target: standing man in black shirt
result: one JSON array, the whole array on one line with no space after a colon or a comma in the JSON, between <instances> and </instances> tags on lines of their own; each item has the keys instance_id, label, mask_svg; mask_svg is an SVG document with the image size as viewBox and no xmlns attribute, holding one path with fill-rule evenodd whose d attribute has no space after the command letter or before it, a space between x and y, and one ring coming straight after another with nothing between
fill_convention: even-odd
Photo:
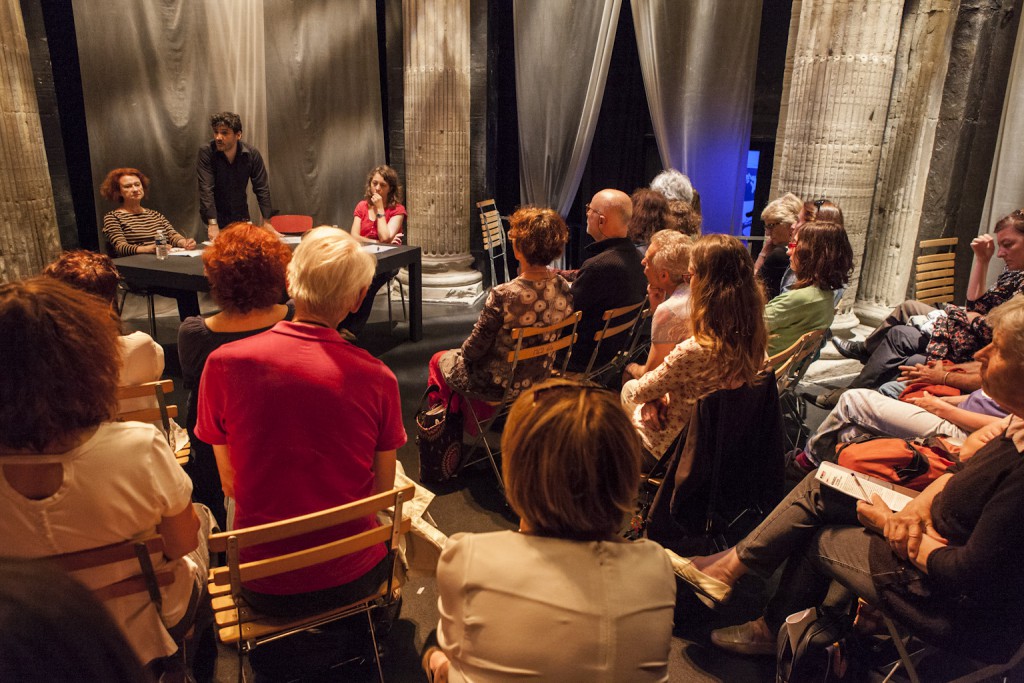
<instances>
[{"instance_id":1,"label":"standing man in black shirt","mask_svg":"<svg viewBox=\"0 0 1024 683\"><path fill-rule=\"evenodd\" d=\"M258 150L242 141L242 126L240 116L231 112L220 112L212 116L210 121L214 137L210 142L199 149L197 160L197 171L201 218L208 227L208 236L210 240L216 239L220 226L226 226L234 221L250 221L246 188L250 180L264 220L272 215L271 200L268 177L261 154Z\"/></svg>"}]
</instances>

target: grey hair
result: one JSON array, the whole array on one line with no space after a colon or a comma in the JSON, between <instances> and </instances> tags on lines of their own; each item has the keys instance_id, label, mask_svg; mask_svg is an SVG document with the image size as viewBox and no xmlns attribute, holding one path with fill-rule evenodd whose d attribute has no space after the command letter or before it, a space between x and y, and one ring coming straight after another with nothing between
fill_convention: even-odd
<instances>
[{"instance_id":1,"label":"grey hair","mask_svg":"<svg viewBox=\"0 0 1024 683\"><path fill-rule=\"evenodd\" d=\"M693 196L693 186L688 176L675 169L667 169L658 174L653 180L650 185L651 189L661 192L668 200L681 200L692 204Z\"/></svg>"},{"instance_id":2,"label":"grey hair","mask_svg":"<svg viewBox=\"0 0 1024 683\"><path fill-rule=\"evenodd\" d=\"M650 239L649 248L655 248L654 254L649 259L651 265L658 269L667 271L672 282L677 285L685 280L688 274L690 250L694 241L691 237L671 229L655 232Z\"/></svg>"},{"instance_id":3,"label":"grey hair","mask_svg":"<svg viewBox=\"0 0 1024 683\"><path fill-rule=\"evenodd\" d=\"M298 302L302 302L312 314L342 320L354 305L361 290L370 285L377 263L375 257L363 251L358 241L349 233L334 227L322 226L314 229L305 235L295 251L287 270L288 294Z\"/></svg>"},{"instance_id":4,"label":"grey hair","mask_svg":"<svg viewBox=\"0 0 1024 683\"><path fill-rule=\"evenodd\" d=\"M1014 350L1012 361L1019 367L1024 367L1024 294L1017 294L1007 301L989 311L986 317L986 321L994 330L998 331L1009 341L1008 348Z\"/></svg>"}]
</instances>

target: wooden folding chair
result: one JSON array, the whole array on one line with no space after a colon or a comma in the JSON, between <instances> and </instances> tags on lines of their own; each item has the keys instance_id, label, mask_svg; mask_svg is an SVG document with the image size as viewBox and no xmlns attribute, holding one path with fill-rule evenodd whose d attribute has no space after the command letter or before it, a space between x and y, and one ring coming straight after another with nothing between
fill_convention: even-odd
<instances>
[{"instance_id":1,"label":"wooden folding chair","mask_svg":"<svg viewBox=\"0 0 1024 683\"><path fill-rule=\"evenodd\" d=\"M226 553L227 566L211 569L208 585L220 642L236 645L239 659L239 681L245 680L245 657L259 645L359 614L366 615L381 683L384 679L372 617L373 610L391 603L394 587L394 568L399 539L411 529L411 519L403 514L403 503L412 500L415 488L412 484L334 508L272 523L210 535L209 542L210 553ZM243 583L309 567L349 555L379 543L388 543L390 568L387 580L369 594L352 603L301 617L280 617L261 614L247 603L242 592ZM354 520L374 515L393 507L393 521L376 528L302 550L247 562L239 560L242 549L338 527Z\"/></svg>"},{"instance_id":2,"label":"wooden folding chair","mask_svg":"<svg viewBox=\"0 0 1024 683\"><path fill-rule=\"evenodd\" d=\"M952 301L954 297L955 253L958 237L926 240L919 242L919 253L915 263L914 298L923 303L939 303Z\"/></svg>"},{"instance_id":3,"label":"wooden folding chair","mask_svg":"<svg viewBox=\"0 0 1024 683\"><path fill-rule=\"evenodd\" d=\"M780 403L784 415L796 428L796 436L792 437L787 429L786 433L789 449L798 448L808 433L804 421L806 414L806 406L797 392L797 388L826 339L827 329L808 331L789 347L768 359L766 366L775 372Z\"/></svg>"},{"instance_id":4,"label":"wooden folding chair","mask_svg":"<svg viewBox=\"0 0 1024 683\"><path fill-rule=\"evenodd\" d=\"M589 380L604 376L615 369L619 375L631 357L645 315L650 309L645 309L646 299L636 304L606 310L602 315L603 327L594 334L595 346L582 376ZM621 347L611 359L600 365L595 365L604 341L628 333Z\"/></svg>"},{"instance_id":5,"label":"wooden folding chair","mask_svg":"<svg viewBox=\"0 0 1024 683\"><path fill-rule=\"evenodd\" d=\"M576 328L582 316L582 311L577 311L556 324L544 327L515 328L510 332L516 347L508 353L507 361L511 366L508 375L508 380L502 398L498 401L488 401L474 395L458 392L465 400L469 415L476 425L477 434L465 459L464 467L480 462L483 458L473 459L473 455L482 443L500 490L504 490L502 474L495 457L500 453L500 448L493 448L487 440L487 434L498 419L506 414L514 401L513 380L519 362L548 355L554 363L555 354L564 349L565 353L561 360L559 372L564 374L571 355L572 347L577 339ZM495 409L491 416L483 420L479 419L473 407L473 400L482 400ZM526 345L528 340L541 336L552 337L552 341L535 345Z\"/></svg>"},{"instance_id":6,"label":"wooden folding chair","mask_svg":"<svg viewBox=\"0 0 1024 683\"><path fill-rule=\"evenodd\" d=\"M146 591L159 613L162 605L162 597L159 589L172 584L174 577L172 570L168 568L159 572L155 571L151 556L163 552L163 538L158 535L137 541L126 541L97 548L48 557L47 559L69 573L111 565L133 560L137 561L139 566L139 574L96 588L91 591L98 600L104 601Z\"/></svg>"},{"instance_id":7,"label":"wooden folding chair","mask_svg":"<svg viewBox=\"0 0 1024 683\"><path fill-rule=\"evenodd\" d=\"M493 199L487 199L476 204L479 211L484 248L487 250L491 277L490 286L498 284L495 259L499 259L504 272L505 279L502 281L507 283L510 279L507 262L506 253L507 240L501 216Z\"/></svg>"},{"instance_id":8,"label":"wooden folding chair","mask_svg":"<svg viewBox=\"0 0 1024 683\"><path fill-rule=\"evenodd\" d=\"M116 396L118 400L151 397L156 401L152 407L142 409L119 412L115 417L120 421L135 421L153 423L159 422L162 426L165 437L171 444L171 420L179 415L177 405L167 404L166 395L173 391L173 381L168 379L127 386L118 387ZM185 447L175 452L176 460L183 465L187 463L190 456L190 447Z\"/></svg>"}]
</instances>

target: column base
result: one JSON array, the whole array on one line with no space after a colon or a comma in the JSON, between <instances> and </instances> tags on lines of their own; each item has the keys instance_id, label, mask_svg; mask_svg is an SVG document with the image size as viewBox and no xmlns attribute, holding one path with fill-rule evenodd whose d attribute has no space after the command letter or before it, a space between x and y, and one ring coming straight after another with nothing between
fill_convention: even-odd
<instances>
[{"instance_id":1,"label":"column base","mask_svg":"<svg viewBox=\"0 0 1024 683\"><path fill-rule=\"evenodd\" d=\"M422 260L422 297L424 303L469 306L477 304L484 295L482 274L471 267L474 259L468 254L448 256L424 256ZM403 267L396 278L408 289L408 272Z\"/></svg>"}]
</instances>

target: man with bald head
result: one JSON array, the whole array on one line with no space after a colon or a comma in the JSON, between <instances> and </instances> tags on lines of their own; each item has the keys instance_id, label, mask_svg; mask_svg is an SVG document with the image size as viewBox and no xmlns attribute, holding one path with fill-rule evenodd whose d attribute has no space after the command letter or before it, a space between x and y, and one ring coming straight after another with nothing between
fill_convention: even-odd
<instances>
[{"instance_id":1,"label":"man with bald head","mask_svg":"<svg viewBox=\"0 0 1024 683\"><path fill-rule=\"evenodd\" d=\"M578 328L579 336L571 357L570 368L577 371L585 369L595 347L594 334L603 327L602 315L606 310L638 303L644 299L647 285L640 253L627 237L627 227L632 211L631 198L625 193L615 189L605 189L595 194L586 208L587 232L596 242L585 249L586 258L579 270L563 274L572 282L573 308L584 313ZM605 341L601 346L595 367L610 360L623 346L628 335L623 334Z\"/></svg>"}]
</instances>

